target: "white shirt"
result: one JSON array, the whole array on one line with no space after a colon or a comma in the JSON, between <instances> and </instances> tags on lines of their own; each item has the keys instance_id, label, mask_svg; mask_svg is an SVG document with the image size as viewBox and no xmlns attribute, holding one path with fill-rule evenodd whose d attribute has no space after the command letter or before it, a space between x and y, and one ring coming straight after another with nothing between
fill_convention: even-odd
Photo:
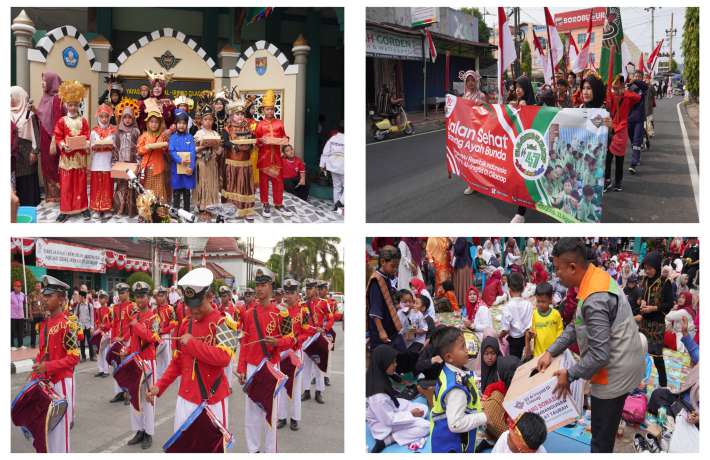
<instances>
[{"instance_id":1,"label":"white shirt","mask_svg":"<svg viewBox=\"0 0 710 460\"><path fill-rule=\"evenodd\" d=\"M325 145L320 160L320 167L325 168L332 173L340 174L344 174L343 164L344 148L344 133L338 132L329 139L328 140Z\"/></svg>"},{"instance_id":2,"label":"white shirt","mask_svg":"<svg viewBox=\"0 0 710 460\"><path fill-rule=\"evenodd\" d=\"M501 323L501 329L507 331L512 338L519 338L523 336L525 331L530 328L532 318L533 308L532 304L528 301L520 297L513 297L503 306L503 313Z\"/></svg>"},{"instance_id":3,"label":"white shirt","mask_svg":"<svg viewBox=\"0 0 710 460\"><path fill-rule=\"evenodd\" d=\"M488 328L492 329L493 325L489 309L486 305L480 304L476 312L472 326L473 330L477 332L482 332Z\"/></svg>"},{"instance_id":4,"label":"white shirt","mask_svg":"<svg viewBox=\"0 0 710 460\"><path fill-rule=\"evenodd\" d=\"M111 171L112 159L112 151L101 151L99 152L92 152L91 159L90 171ZM90 142L92 146L98 141L101 140L101 136L97 132L92 130L90 136ZM112 134L106 137L111 138L115 143L114 135Z\"/></svg>"},{"instance_id":5,"label":"white shirt","mask_svg":"<svg viewBox=\"0 0 710 460\"><path fill-rule=\"evenodd\" d=\"M428 326L422 313L414 308L412 308L406 313L401 309L398 310L398 315L402 328L402 334L406 334L407 331L411 329L419 329L424 331L428 331ZM407 348L408 347L415 342L421 343L423 345L426 339L426 332L419 334L415 334L413 340L409 341L405 340Z\"/></svg>"},{"instance_id":6,"label":"white shirt","mask_svg":"<svg viewBox=\"0 0 710 460\"><path fill-rule=\"evenodd\" d=\"M498 439L491 452L492 453L513 453L508 444L508 437L509 431L504 431ZM536 452L539 453L547 453L546 449L541 445Z\"/></svg>"},{"instance_id":7,"label":"white shirt","mask_svg":"<svg viewBox=\"0 0 710 460\"><path fill-rule=\"evenodd\" d=\"M454 433L466 433L471 431L486 424L487 420L485 413L481 412L466 414L467 404L466 392L458 388L454 388L449 390L445 398L447 424L450 431ZM465 376L466 372L448 363L444 364L452 371Z\"/></svg>"}]
</instances>

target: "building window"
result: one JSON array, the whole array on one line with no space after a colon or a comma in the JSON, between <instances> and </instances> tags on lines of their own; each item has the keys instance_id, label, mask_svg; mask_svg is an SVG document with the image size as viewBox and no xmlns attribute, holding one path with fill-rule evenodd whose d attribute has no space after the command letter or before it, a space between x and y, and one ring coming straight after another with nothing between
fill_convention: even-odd
<instances>
[{"instance_id":1,"label":"building window","mask_svg":"<svg viewBox=\"0 0 710 460\"><path fill-rule=\"evenodd\" d=\"M586 39L586 33L579 33L577 37L577 43L578 45L582 45L585 43Z\"/></svg>"},{"instance_id":2,"label":"building window","mask_svg":"<svg viewBox=\"0 0 710 460\"><path fill-rule=\"evenodd\" d=\"M595 32L592 32L591 35L590 44L594 44L595 42Z\"/></svg>"}]
</instances>

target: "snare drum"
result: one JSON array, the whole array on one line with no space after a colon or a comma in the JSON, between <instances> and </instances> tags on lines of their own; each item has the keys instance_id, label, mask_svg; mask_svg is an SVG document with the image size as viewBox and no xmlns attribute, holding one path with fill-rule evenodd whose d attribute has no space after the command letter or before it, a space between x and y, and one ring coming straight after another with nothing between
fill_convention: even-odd
<instances>
[{"instance_id":1,"label":"snare drum","mask_svg":"<svg viewBox=\"0 0 710 460\"><path fill-rule=\"evenodd\" d=\"M288 379L284 385L289 399L293 399L293 388L296 376L301 372L303 365L302 361L296 352L290 349L282 352L281 355L281 359L279 367L280 371L286 375Z\"/></svg>"},{"instance_id":2,"label":"snare drum","mask_svg":"<svg viewBox=\"0 0 710 460\"><path fill-rule=\"evenodd\" d=\"M318 367L323 372L327 372L329 353L329 342L322 334L318 333L308 338L303 344L302 348L304 352Z\"/></svg>"},{"instance_id":3,"label":"snare drum","mask_svg":"<svg viewBox=\"0 0 710 460\"><path fill-rule=\"evenodd\" d=\"M190 415L188 418L163 446L163 450L167 453L224 453L232 444L232 435L211 410L206 402L202 402Z\"/></svg>"},{"instance_id":4,"label":"snare drum","mask_svg":"<svg viewBox=\"0 0 710 460\"><path fill-rule=\"evenodd\" d=\"M141 412L141 400L145 398L145 394L147 390L146 384L150 379L152 371L140 357L137 351L127 356L116 368L113 373L114 378L119 386L129 394L131 404L137 411Z\"/></svg>"},{"instance_id":5,"label":"snare drum","mask_svg":"<svg viewBox=\"0 0 710 460\"><path fill-rule=\"evenodd\" d=\"M67 401L56 392L48 381L35 379L27 383L20 391L13 401L11 407L11 419L14 425L21 427L24 431L29 433L33 439L33 445L37 453L47 453L47 436L49 431L53 430L65 415L68 405Z\"/></svg>"},{"instance_id":6,"label":"snare drum","mask_svg":"<svg viewBox=\"0 0 710 460\"><path fill-rule=\"evenodd\" d=\"M251 375L243 387L244 391L252 401L264 410L267 423L271 426L275 399L279 391L285 386L288 377L278 369L275 365L264 358Z\"/></svg>"},{"instance_id":7,"label":"snare drum","mask_svg":"<svg viewBox=\"0 0 710 460\"><path fill-rule=\"evenodd\" d=\"M119 341L115 341L110 344L106 359L109 364L110 365L115 367L120 363L122 359L120 355L124 348L123 343Z\"/></svg>"}]
</instances>

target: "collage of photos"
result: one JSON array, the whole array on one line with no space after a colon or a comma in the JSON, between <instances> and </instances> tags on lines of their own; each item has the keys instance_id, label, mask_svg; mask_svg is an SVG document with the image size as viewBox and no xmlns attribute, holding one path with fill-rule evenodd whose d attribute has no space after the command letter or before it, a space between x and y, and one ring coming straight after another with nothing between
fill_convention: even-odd
<instances>
[{"instance_id":1,"label":"collage of photos","mask_svg":"<svg viewBox=\"0 0 710 460\"><path fill-rule=\"evenodd\" d=\"M700 249L706 238L700 181L700 6L643 6L626 0L611 6L414 2L402 7L371 2L189 2L160 6L134 0L105 5L89 0L60 4L13 0L6 7L10 150L3 172L11 191L2 238L11 245L4 270L10 296L7 454L160 454L185 453L334 455L365 459L381 453L700 454ZM346 299L352 324L345 331Z\"/></svg>"}]
</instances>

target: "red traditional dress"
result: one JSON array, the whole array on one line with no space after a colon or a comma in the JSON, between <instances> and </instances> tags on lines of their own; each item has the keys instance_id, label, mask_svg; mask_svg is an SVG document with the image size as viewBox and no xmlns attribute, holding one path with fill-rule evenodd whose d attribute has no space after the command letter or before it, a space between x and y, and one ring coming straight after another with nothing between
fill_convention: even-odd
<instances>
[{"instance_id":1,"label":"red traditional dress","mask_svg":"<svg viewBox=\"0 0 710 460\"><path fill-rule=\"evenodd\" d=\"M268 204L269 184L270 182L273 192L274 206L279 207L283 205L283 191L282 162L280 146L261 143L258 143L258 154L257 167L259 171L260 197L262 204ZM264 119L258 122L255 131L255 137L259 140L265 137L278 138L283 138L287 137L285 131L284 125L282 121L277 119Z\"/></svg>"},{"instance_id":2,"label":"red traditional dress","mask_svg":"<svg viewBox=\"0 0 710 460\"><path fill-rule=\"evenodd\" d=\"M112 210L114 185L111 176L112 159L115 142L116 128L109 124L102 127L100 124L92 129L90 137L92 155L90 167L91 175L90 198L90 207L92 211L103 212ZM97 142L107 140L111 141L111 145L97 145Z\"/></svg>"},{"instance_id":3,"label":"red traditional dress","mask_svg":"<svg viewBox=\"0 0 710 460\"><path fill-rule=\"evenodd\" d=\"M80 213L88 209L87 184L87 173L88 153L87 149L82 149L68 152L64 150L67 137L82 136L89 140L89 123L81 116L71 117L67 115L58 120L54 129L54 135L56 142L57 150L60 155L59 166L60 208L60 213L72 215Z\"/></svg>"}]
</instances>

